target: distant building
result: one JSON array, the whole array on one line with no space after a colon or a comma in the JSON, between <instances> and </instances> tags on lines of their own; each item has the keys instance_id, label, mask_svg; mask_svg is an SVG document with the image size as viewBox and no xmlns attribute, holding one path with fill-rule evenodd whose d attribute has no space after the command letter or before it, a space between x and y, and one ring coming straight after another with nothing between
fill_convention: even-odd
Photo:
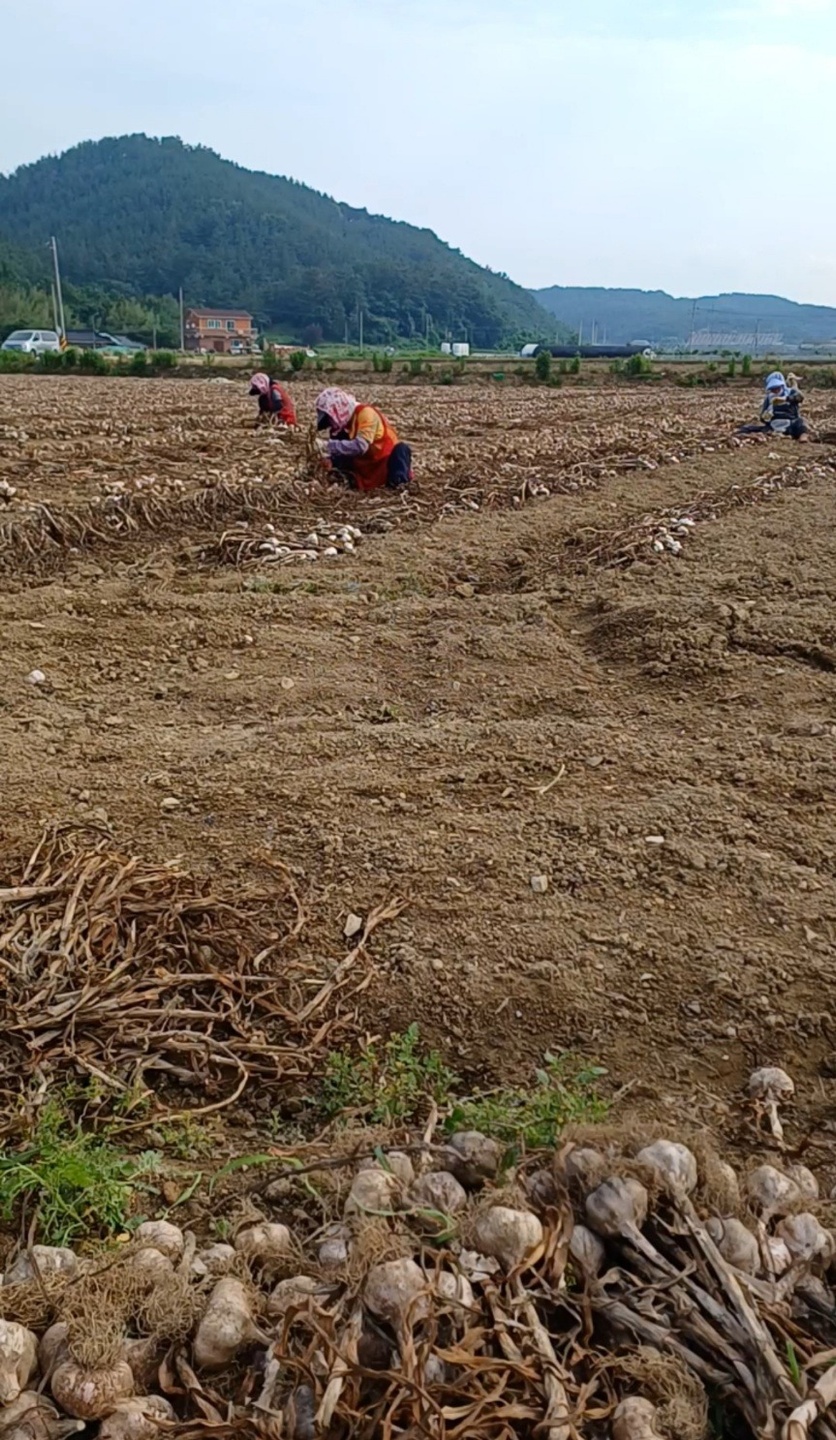
<instances>
[{"instance_id":1,"label":"distant building","mask_svg":"<svg viewBox=\"0 0 836 1440\"><path fill-rule=\"evenodd\" d=\"M202 308L187 308L185 316L185 348L190 351L219 353L223 354L248 353L255 348L257 337L252 315L243 311Z\"/></svg>"}]
</instances>

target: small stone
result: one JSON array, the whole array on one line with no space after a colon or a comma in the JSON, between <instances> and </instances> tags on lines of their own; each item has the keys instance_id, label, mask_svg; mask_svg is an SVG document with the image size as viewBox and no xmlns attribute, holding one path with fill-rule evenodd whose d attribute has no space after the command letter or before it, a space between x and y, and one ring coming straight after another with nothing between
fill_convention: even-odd
<instances>
[{"instance_id":1,"label":"small stone","mask_svg":"<svg viewBox=\"0 0 836 1440\"><path fill-rule=\"evenodd\" d=\"M354 912L350 912L345 923L343 933L345 938L349 940L362 931L364 927L364 920Z\"/></svg>"},{"instance_id":2,"label":"small stone","mask_svg":"<svg viewBox=\"0 0 836 1440\"><path fill-rule=\"evenodd\" d=\"M286 691L292 690L295 686L295 681L289 677L283 677L280 681L280 688Z\"/></svg>"},{"instance_id":3,"label":"small stone","mask_svg":"<svg viewBox=\"0 0 836 1440\"><path fill-rule=\"evenodd\" d=\"M43 671L39 669L33 669L26 677L28 683L34 686L38 686L43 685L46 681L46 677Z\"/></svg>"},{"instance_id":4,"label":"small stone","mask_svg":"<svg viewBox=\"0 0 836 1440\"><path fill-rule=\"evenodd\" d=\"M160 804L160 809L164 812L169 813L179 808L181 803L177 797L169 796L163 799Z\"/></svg>"},{"instance_id":5,"label":"small stone","mask_svg":"<svg viewBox=\"0 0 836 1440\"><path fill-rule=\"evenodd\" d=\"M549 887L549 881L548 876L541 874L531 876L530 884L532 891L537 894L542 894L546 893Z\"/></svg>"},{"instance_id":6,"label":"small stone","mask_svg":"<svg viewBox=\"0 0 836 1440\"><path fill-rule=\"evenodd\" d=\"M653 845L663 845L665 842L665 837L661 835L651 835L645 837L645 843Z\"/></svg>"},{"instance_id":7,"label":"small stone","mask_svg":"<svg viewBox=\"0 0 836 1440\"><path fill-rule=\"evenodd\" d=\"M223 678L227 681L237 681L240 677L240 672L233 669L225 672Z\"/></svg>"}]
</instances>

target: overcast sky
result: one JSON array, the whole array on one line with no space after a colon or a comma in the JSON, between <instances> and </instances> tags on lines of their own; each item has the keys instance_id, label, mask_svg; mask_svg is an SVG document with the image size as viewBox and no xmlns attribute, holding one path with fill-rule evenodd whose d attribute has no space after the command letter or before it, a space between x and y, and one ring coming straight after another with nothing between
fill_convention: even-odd
<instances>
[{"instance_id":1,"label":"overcast sky","mask_svg":"<svg viewBox=\"0 0 836 1440\"><path fill-rule=\"evenodd\" d=\"M641 286L684 294L753 289L836 306L836 0L451 0L138 0L0 0L3 72L0 94L0 171L87 139L138 131L203 143L245 166L292 176L349 203L430 228L469 255L525 284Z\"/></svg>"}]
</instances>

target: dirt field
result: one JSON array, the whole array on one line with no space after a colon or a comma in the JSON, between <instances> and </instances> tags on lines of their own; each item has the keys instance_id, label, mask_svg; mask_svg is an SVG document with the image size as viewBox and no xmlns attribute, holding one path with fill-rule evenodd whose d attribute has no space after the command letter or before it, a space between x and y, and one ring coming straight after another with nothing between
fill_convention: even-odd
<instances>
[{"instance_id":1,"label":"dirt field","mask_svg":"<svg viewBox=\"0 0 836 1440\"><path fill-rule=\"evenodd\" d=\"M110 826L123 848L159 862L176 855L234 889L266 849L302 874L332 918L337 949L346 914L397 894L410 903L373 941L374 975L361 1003L370 1033L417 1021L464 1077L524 1077L547 1049L573 1048L607 1066L612 1087L629 1086L638 1110L720 1123L754 1061L782 1063L797 1080L803 1129L825 1148L836 1101L833 1000L836 977L836 515L833 448L726 440L757 396L655 387L543 390L382 386L371 391L414 445L418 492L408 501L338 496L304 477L304 444L254 432L243 388L223 381L145 381L6 377L0 380L0 478L17 492L0 505L0 749L3 774L0 855L12 875L47 821L88 819ZM344 522L364 531L354 553L302 561L293 549L321 518L322 550ZM811 421L833 428L836 400L812 396ZM309 410L314 383L296 387Z\"/></svg>"}]
</instances>

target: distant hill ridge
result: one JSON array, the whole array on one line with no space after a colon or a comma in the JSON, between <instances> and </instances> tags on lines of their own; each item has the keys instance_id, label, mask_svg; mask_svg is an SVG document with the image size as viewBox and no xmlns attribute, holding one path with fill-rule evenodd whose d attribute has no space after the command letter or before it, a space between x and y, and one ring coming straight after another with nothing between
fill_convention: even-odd
<instances>
[{"instance_id":1,"label":"distant hill ridge","mask_svg":"<svg viewBox=\"0 0 836 1440\"><path fill-rule=\"evenodd\" d=\"M560 329L527 290L469 260L428 231L352 208L293 180L247 170L202 147L187 146L177 138L153 139L139 134L86 142L58 156L46 157L0 179L0 238L32 255L32 280L43 278L43 247L51 232L59 235L64 273L74 284L117 287L134 296L175 294L182 284L191 303L247 307L261 321L300 333L310 327L333 341L356 336L358 309L363 308L366 338L373 343L426 334L468 338L475 346L490 347L512 338L550 338Z\"/></svg>"},{"instance_id":2,"label":"distant hill ridge","mask_svg":"<svg viewBox=\"0 0 836 1440\"><path fill-rule=\"evenodd\" d=\"M594 325L597 337L616 344L645 339L653 344L687 345L693 334L698 342L727 343L729 348L749 348L754 340L766 347L773 340L790 346L836 341L836 308L797 303L777 296L735 293L689 298L675 298L665 292L631 289L554 286L532 291L533 296L561 322L576 332L581 324L585 341L592 340Z\"/></svg>"}]
</instances>

